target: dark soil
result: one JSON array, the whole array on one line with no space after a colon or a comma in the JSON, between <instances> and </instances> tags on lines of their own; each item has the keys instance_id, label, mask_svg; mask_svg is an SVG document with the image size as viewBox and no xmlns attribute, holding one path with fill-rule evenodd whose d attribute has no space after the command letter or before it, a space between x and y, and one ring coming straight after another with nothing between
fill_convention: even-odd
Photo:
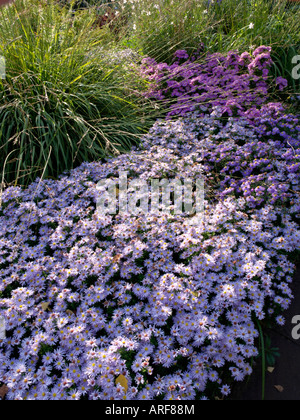
<instances>
[{"instance_id":1,"label":"dark soil","mask_svg":"<svg viewBox=\"0 0 300 420\"><path fill-rule=\"evenodd\" d=\"M292 288L294 293L294 299L291 306L285 313L286 324L284 327L280 327L265 331L265 334L271 338L271 347L279 348L280 357L276 359L275 369L273 373L267 372L266 377L265 400L300 400L300 340L293 339L292 332L296 325L292 323L293 318L298 315L300 316L300 266L298 268ZM262 376L261 361L257 361L254 367L254 371L249 380L235 386L230 400L262 400ZM281 393L277 388L279 385Z\"/></svg>"}]
</instances>

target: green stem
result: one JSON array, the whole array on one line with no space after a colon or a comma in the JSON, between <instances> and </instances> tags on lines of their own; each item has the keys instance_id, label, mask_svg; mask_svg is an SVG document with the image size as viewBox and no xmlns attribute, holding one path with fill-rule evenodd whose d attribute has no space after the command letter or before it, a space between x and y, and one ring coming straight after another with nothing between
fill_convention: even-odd
<instances>
[{"instance_id":1,"label":"green stem","mask_svg":"<svg viewBox=\"0 0 300 420\"><path fill-rule=\"evenodd\" d=\"M264 335L261 326L260 322L257 319L258 330L259 328L261 346L262 362L262 401L266 400L265 399L265 394L266 376L266 361L265 346Z\"/></svg>"}]
</instances>

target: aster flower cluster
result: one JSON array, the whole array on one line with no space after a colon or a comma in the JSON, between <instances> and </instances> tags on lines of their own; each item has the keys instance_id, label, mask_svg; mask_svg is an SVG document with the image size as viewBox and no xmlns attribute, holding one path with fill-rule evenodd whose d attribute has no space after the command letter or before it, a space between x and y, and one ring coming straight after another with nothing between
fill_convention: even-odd
<instances>
[{"instance_id":1,"label":"aster flower cluster","mask_svg":"<svg viewBox=\"0 0 300 420\"><path fill-rule=\"evenodd\" d=\"M272 64L271 53L271 47L260 46L251 54L245 51L242 55L235 51L230 51L226 56L219 53L209 54L201 60L197 60L201 55L201 49L195 54L191 56L184 50L180 50L175 53L174 63L170 65L163 63L157 63L154 59L148 58L143 59L142 73L147 76L152 85L146 95L150 97L165 102L169 107L168 117L177 116L183 116L198 109L202 113L209 113L213 107L220 106L224 114L242 116L247 109L259 107L267 102L270 86L270 69ZM273 81L281 91L287 86L287 81L281 77Z\"/></svg>"},{"instance_id":2,"label":"aster flower cluster","mask_svg":"<svg viewBox=\"0 0 300 420\"><path fill-rule=\"evenodd\" d=\"M8 387L7 399L118 399L140 400L147 399L204 399L212 395L227 396L230 392L230 381L241 381L251 373L250 358L257 355L256 339L258 335L255 321L270 318L282 324L282 311L288 307L293 296L290 285L295 267L288 256L300 247L299 211L300 207L300 128L296 118L283 114L279 104L270 104L262 109L259 115L252 111L240 118L222 118L222 108L213 108L210 115L190 114L176 121L159 121L143 139L142 147L103 163L86 163L57 180L38 180L24 190L13 186L3 191L0 213L0 314L6 321L6 338L0 342L0 383ZM185 215L159 214L121 215L101 215L95 210L98 197L97 183L100 179L117 178L120 171L128 171L131 178L191 177L204 177L206 188L205 215L194 227Z\"/></svg>"}]
</instances>

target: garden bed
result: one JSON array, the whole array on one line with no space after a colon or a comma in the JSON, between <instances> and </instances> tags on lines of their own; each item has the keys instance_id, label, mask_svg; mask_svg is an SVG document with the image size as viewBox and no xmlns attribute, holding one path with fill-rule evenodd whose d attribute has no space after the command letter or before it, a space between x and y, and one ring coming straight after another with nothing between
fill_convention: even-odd
<instances>
[{"instance_id":1,"label":"garden bed","mask_svg":"<svg viewBox=\"0 0 300 420\"><path fill-rule=\"evenodd\" d=\"M264 331L270 326L282 327L285 323L285 311L289 309L294 297L292 286L300 251L300 126L297 111L298 95L289 91L289 81L275 73L271 47L263 45L239 51L231 49L225 53L207 52L203 43L196 51L178 50L164 62L153 56L142 59L143 52L119 48L123 56L95 47L81 55L83 66L91 66L88 73L76 78L72 67L69 82L83 93L92 77L96 91L100 88L93 71L98 56L102 61L99 77L108 102L118 108L119 115L101 103L105 118L96 111L99 97L94 91L82 96L86 108L95 110L84 117L83 138L93 132L83 156L93 156L92 161L70 158L70 167L55 179L46 176L28 181L25 189L15 183L0 190L0 317L5 323L5 337L0 342L0 389L6 399L31 400L197 400L230 398L231 390L252 374L252 362L261 352ZM103 185L117 184L120 198L119 176L126 173L128 180L149 180L204 181L205 192L204 210L196 221L186 209L178 213L173 202L168 210L162 208L153 213L138 205L136 215L117 206L114 215L99 211L99 204L105 193ZM114 147L114 135L103 120L115 121L120 115L129 132L120 129L118 138L128 145L128 134L135 138L130 150L111 156L101 154L102 161L94 161L93 144L104 123ZM163 109L160 117L147 132L149 122L143 112L144 102L153 110ZM129 188L129 200L152 202L153 197L148 190L136 198L136 191ZM72 109L72 122L78 122L79 105L74 103L72 94L64 92ZM126 103L126 112L135 118L128 125L120 103L125 102L128 85L132 101ZM120 96L116 97L105 84L109 78ZM92 124L93 116L97 116L97 133L86 128ZM62 109L59 122L70 121ZM82 146L78 137L71 151L78 156L75 144ZM104 135L101 131L98 147L102 150ZM130 73L136 78L125 85ZM67 30L76 31L74 21ZM30 137L16 133L22 141ZM136 131L144 134L137 139ZM3 82L8 92L11 86ZM191 198L197 198L194 188ZM33 47L39 49L39 41Z\"/></svg>"}]
</instances>

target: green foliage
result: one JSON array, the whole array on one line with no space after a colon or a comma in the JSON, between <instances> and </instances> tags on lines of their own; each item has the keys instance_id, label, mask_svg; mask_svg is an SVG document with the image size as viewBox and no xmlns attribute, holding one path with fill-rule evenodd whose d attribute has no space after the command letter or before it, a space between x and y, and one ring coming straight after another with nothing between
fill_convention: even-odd
<instances>
[{"instance_id":1,"label":"green foliage","mask_svg":"<svg viewBox=\"0 0 300 420\"><path fill-rule=\"evenodd\" d=\"M241 52L262 45L288 47L292 45L298 45L300 40L300 8L288 7L289 2L285 0L222 0L221 2L204 0L158 0L154 2L150 0L137 0L132 3L119 0L117 3L127 18L128 33L124 41L130 46L141 50L144 54L152 56L157 59L168 62L172 61L173 53L178 49L186 49L189 53L198 49L201 42L209 52L227 52L235 48Z\"/></svg>"},{"instance_id":2,"label":"green foliage","mask_svg":"<svg viewBox=\"0 0 300 420\"><path fill-rule=\"evenodd\" d=\"M203 40L205 32L213 25L210 21L209 15L205 13L206 8L205 3L197 0L189 0L185 1L177 0L158 0L154 2L147 0L139 0L132 4L127 2L123 9L126 19L128 32L123 42L130 47L140 50L143 54L148 55L160 61L164 61L170 63L176 50L181 49L185 49L190 53L197 50Z\"/></svg>"},{"instance_id":3,"label":"green foliage","mask_svg":"<svg viewBox=\"0 0 300 420\"><path fill-rule=\"evenodd\" d=\"M274 367L276 362L276 359L280 357L279 348L276 348L272 347L272 344L271 339L268 335L265 340L265 348L266 362L268 367Z\"/></svg>"},{"instance_id":4,"label":"green foliage","mask_svg":"<svg viewBox=\"0 0 300 420\"><path fill-rule=\"evenodd\" d=\"M5 183L27 184L38 176L56 177L64 171L78 165L84 161L98 160L107 155L128 150L151 125L155 119L153 109L140 92L144 90L146 85L134 66L127 63L114 63L110 58L112 49L107 40L107 30L93 27L95 16L93 10L85 10L74 14L72 9L58 7L56 3L50 2L42 4L37 0L17 0L14 4L1 10L0 45L0 54L6 58L6 78L0 81L0 167L3 168L2 179Z\"/></svg>"},{"instance_id":5,"label":"green foliage","mask_svg":"<svg viewBox=\"0 0 300 420\"><path fill-rule=\"evenodd\" d=\"M288 89L281 99L281 100L288 101L292 96L300 94L300 79L297 80L293 78L292 72L295 65L292 60L296 56L300 56L300 42L298 45L282 46L281 45L273 47L272 58L274 62L274 65L272 69L274 77L278 77L280 76L286 78L288 81ZM293 102L290 103L293 105Z\"/></svg>"},{"instance_id":6,"label":"green foliage","mask_svg":"<svg viewBox=\"0 0 300 420\"><path fill-rule=\"evenodd\" d=\"M6 78L0 81L0 185L17 184L26 185L38 176L55 178L64 171L76 166L85 161L98 160L109 155L129 150L149 128L157 116L163 116L142 94L148 84L137 71L138 61L131 65L125 60L113 60L122 48L132 48L142 56L146 55L170 63L176 50L184 49L191 53L202 47L203 51L224 53L234 48L243 53L263 44L272 46L274 63L273 75L288 78L290 91L280 100L287 100L299 91L299 82L292 78L292 57L299 54L300 36L300 8L287 6L287 0L224 0L212 3L207 0L156 0L115 1L91 0L51 0L41 2L37 0L17 0L11 5L1 9L0 54L6 58ZM107 8L116 14L113 26L96 27L95 20Z\"/></svg>"}]
</instances>

